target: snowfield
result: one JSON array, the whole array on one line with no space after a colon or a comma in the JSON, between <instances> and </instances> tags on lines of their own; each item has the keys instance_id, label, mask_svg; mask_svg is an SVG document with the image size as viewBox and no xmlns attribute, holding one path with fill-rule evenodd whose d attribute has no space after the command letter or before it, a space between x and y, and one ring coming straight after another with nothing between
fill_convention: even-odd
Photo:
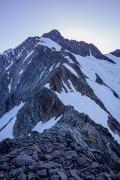
<instances>
[{"instance_id":1,"label":"snowfield","mask_svg":"<svg viewBox=\"0 0 120 180\"><path fill-rule=\"evenodd\" d=\"M96 74L103 80L105 84L115 91L119 96L120 98L120 63L120 59L115 61L116 60L114 59L118 59L118 58L111 59L113 60L116 62L116 61L119 63L116 64L114 64L104 60L97 59L91 55L84 58L84 57L77 55L74 54L74 55L76 58L76 59L81 66L81 69L82 71L90 80L95 81L96 79Z\"/></svg>"},{"instance_id":2,"label":"snowfield","mask_svg":"<svg viewBox=\"0 0 120 180\"><path fill-rule=\"evenodd\" d=\"M114 96L112 91L107 87L103 85L101 85L95 82L88 79L87 80L87 81L89 85L93 90L94 92L101 101L102 101L106 108L113 116L114 117L120 122L120 99L119 99Z\"/></svg>"}]
</instances>

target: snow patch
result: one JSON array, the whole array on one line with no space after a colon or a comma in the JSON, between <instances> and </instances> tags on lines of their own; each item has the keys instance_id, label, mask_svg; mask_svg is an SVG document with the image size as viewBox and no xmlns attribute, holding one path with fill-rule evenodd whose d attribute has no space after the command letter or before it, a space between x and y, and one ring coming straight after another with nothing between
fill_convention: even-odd
<instances>
[{"instance_id":1,"label":"snow patch","mask_svg":"<svg viewBox=\"0 0 120 180\"><path fill-rule=\"evenodd\" d=\"M54 68L54 66L51 66L49 70L51 72Z\"/></svg>"},{"instance_id":2,"label":"snow patch","mask_svg":"<svg viewBox=\"0 0 120 180\"><path fill-rule=\"evenodd\" d=\"M60 64L59 62L55 67L56 68L58 68Z\"/></svg>"},{"instance_id":3,"label":"snow patch","mask_svg":"<svg viewBox=\"0 0 120 180\"><path fill-rule=\"evenodd\" d=\"M41 37L40 40L40 42L35 46L40 45L46 46L51 49L55 48L56 51L60 51L61 50L61 46L59 45L55 42L48 38Z\"/></svg>"},{"instance_id":4,"label":"snow patch","mask_svg":"<svg viewBox=\"0 0 120 180\"><path fill-rule=\"evenodd\" d=\"M24 62L32 55L34 51L33 50L29 53L28 53L23 62Z\"/></svg>"},{"instance_id":5,"label":"snow patch","mask_svg":"<svg viewBox=\"0 0 120 180\"><path fill-rule=\"evenodd\" d=\"M68 59L69 63L74 63L72 59L68 56L63 56Z\"/></svg>"},{"instance_id":6,"label":"snow patch","mask_svg":"<svg viewBox=\"0 0 120 180\"><path fill-rule=\"evenodd\" d=\"M0 133L0 142L5 139L8 138L13 139L14 138L13 135L13 127L15 123L16 119L16 116L13 118L12 119L9 123Z\"/></svg>"},{"instance_id":7,"label":"snow patch","mask_svg":"<svg viewBox=\"0 0 120 180\"><path fill-rule=\"evenodd\" d=\"M23 71L22 69L19 73L20 76L23 72Z\"/></svg>"},{"instance_id":8,"label":"snow patch","mask_svg":"<svg viewBox=\"0 0 120 180\"><path fill-rule=\"evenodd\" d=\"M8 86L9 92L9 94L11 90L12 78Z\"/></svg>"},{"instance_id":9,"label":"snow patch","mask_svg":"<svg viewBox=\"0 0 120 180\"><path fill-rule=\"evenodd\" d=\"M24 50L24 47L23 49L19 51L17 55L17 59L19 59L21 56Z\"/></svg>"},{"instance_id":10,"label":"snow patch","mask_svg":"<svg viewBox=\"0 0 120 180\"><path fill-rule=\"evenodd\" d=\"M12 66L14 62L12 60L9 66L8 64L7 68L6 66L5 69L7 70Z\"/></svg>"},{"instance_id":11,"label":"snow patch","mask_svg":"<svg viewBox=\"0 0 120 180\"><path fill-rule=\"evenodd\" d=\"M22 107L23 107L25 103L21 102L18 106L16 106L13 108L8 112L3 115L0 119L0 143L3 139L7 138L11 138L12 140L13 136L13 127L15 123L17 114Z\"/></svg>"},{"instance_id":12,"label":"snow patch","mask_svg":"<svg viewBox=\"0 0 120 180\"><path fill-rule=\"evenodd\" d=\"M55 117L50 119L49 121L43 123L42 121L38 122L36 126L32 129L32 131L36 131L40 133L41 133L46 129L50 129L51 128L60 120L61 116L56 119Z\"/></svg>"},{"instance_id":13,"label":"snow patch","mask_svg":"<svg viewBox=\"0 0 120 180\"><path fill-rule=\"evenodd\" d=\"M17 83L17 86L19 84L20 80L20 78Z\"/></svg>"},{"instance_id":14,"label":"snow patch","mask_svg":"<svg viewBox=\"0 0 120 180\"><path fill-rule=\"evenodd\" d=\"M49 84L50 83L46 83L45 86L46 88L50 89Z\"/></svg>"}]
</instances>

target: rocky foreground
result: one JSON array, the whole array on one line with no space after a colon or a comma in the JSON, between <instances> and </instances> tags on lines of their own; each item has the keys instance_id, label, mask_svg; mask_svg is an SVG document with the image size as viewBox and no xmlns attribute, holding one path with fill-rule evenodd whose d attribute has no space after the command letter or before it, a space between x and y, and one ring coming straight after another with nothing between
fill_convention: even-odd
<instances>
[{"instance_id":1,"label":"rocky foreground","mask_svg":"<svg viewBox=\"0 0 120 180\"><path fill-rule=\"evenodd\" d=\"M79 113L72 108L68 106L60 121L51 129L44 131L44 133L40 134L34 131L26 137L20 137L13 140L7 139L0 143L0 179L9 180L9 179L26 180L26 179L31 180L37 179L48 180L68 180L83 180L81 179L89 180L111 180L111 179L115 180L120 179L120 147L118 143L114 140L108 130L97 124L92 121L87 115Z\"/></svg>"}]
</instances>

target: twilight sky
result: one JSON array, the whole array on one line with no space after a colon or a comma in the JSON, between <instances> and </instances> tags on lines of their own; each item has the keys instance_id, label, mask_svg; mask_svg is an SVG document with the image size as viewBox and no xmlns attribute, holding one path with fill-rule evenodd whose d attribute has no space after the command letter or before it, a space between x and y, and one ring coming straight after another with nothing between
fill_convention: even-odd
<instances>
[{"instance_id":1,"label":"twilight sky","mask_svg":"<svg viewBox=\"0 0 120 180\"><path fill-rule=\"evenodd\" d=\"M41 36L43 33L48 32L53 29L58 29L62 34L64 36L70 39L83 40L89 43L94 43L102 52L107 53L114 50L118 48L120 49L120 0L0 0L0 52L1 52L7 49L16 47L18 45L23 41L29 36L37 36L35 35Z\"/></svg>"}]
</instances>

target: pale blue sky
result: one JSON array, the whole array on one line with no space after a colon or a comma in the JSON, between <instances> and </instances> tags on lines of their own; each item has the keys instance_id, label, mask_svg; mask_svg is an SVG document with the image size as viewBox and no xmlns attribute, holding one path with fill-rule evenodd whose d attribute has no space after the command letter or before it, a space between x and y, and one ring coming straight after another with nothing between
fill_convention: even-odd
<instances>
[{"instance_id":1,"label":"pale blue sky","mask_svg":"<svg viewBox=\"0 0 120 180\"><path fill-rule=\"evenodd\" d=\"M48 32L53 29L57 29L66 37L71 39L82 40L87 42L94 43L102 52L106 53L115 49L120 48L120 0L0 0L0 52L7 49L13 48L19 44L23 41L29 36L34 36L39 35L40 37L43 33Z\"/></svg>"}]
</instances>

